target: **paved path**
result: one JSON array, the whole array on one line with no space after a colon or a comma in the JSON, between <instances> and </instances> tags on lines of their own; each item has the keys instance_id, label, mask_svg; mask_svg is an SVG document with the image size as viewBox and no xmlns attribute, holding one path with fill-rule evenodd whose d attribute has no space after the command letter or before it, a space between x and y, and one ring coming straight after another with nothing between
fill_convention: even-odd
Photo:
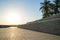
<instances>
[{"instance_id":1,"label":"paved path","mask_svg":"<svg viewBox=\"0 0 60 40\"><path fill-rule=\"evenodd\" d=\"M0 40L60 40L60 36L53 35L44 33L34 31L23 29L15 27L11 27L7 28L0 28Z\"/></svg>"}]
</instances>

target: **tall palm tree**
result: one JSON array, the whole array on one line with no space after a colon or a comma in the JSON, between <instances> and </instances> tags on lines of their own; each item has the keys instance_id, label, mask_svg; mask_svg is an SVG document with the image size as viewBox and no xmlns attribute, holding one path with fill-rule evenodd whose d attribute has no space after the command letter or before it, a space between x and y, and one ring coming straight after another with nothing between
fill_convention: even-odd
<instances>
[{"instance_id":1,"label":"tall palm tree","mask_svg":"<svg viewBox=\"0 0 60 40\"><path fill-rule=\"evenodd\" d=\"M51 1L44 0L44 2L39 4L43 5L39 8L42 9L43 14L43 18L45 18L51 15L50 14L49 12L50 12L49 8L50 4L49 6L50 2Z\"/></svg>"},{"instance_id":2,"label":"tall palm tree","mask_svg":"<svg viewBox=\"0 0 60 40\"><path fill-rule=\"evenodd\" d=\"M59 13L60 1L60 0L54 0L54 2L53 9L55 14L58 14Z\"/></svg>"}]
</instances>

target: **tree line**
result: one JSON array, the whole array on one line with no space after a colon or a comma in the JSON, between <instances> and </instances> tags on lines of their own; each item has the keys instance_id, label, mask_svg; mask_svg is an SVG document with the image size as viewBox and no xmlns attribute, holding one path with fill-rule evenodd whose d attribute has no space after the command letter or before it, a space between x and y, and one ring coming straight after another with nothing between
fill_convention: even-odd
<instances>
[{"instance_id":1,"label":"tree line","mask_svg":"<svg viewBox=\"0 0 60 40\"><path fill-rule=\"evenodd\" d=\"M59 14L60 12L60 0L53 0L53 2L52 2L48 0L43 0L45 1L41 3L40 2L41 6L39 10L42 10L43 16L43 18L45 18L55 14Z\"/></svg>"}]
</instances>

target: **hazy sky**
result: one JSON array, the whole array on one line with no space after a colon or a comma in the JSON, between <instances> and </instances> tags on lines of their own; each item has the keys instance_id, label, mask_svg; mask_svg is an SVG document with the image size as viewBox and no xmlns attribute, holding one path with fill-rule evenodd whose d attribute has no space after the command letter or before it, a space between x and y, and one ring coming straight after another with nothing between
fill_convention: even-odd
<instances>
[{"instance_id":1,"label":"hazy sky","mask_svg":"<svg viewBox=\"0 0 60 40\"><path fill-rule=\"evenodd\" d=\"M11 10L15 12L13 13L15 13L19 14L21 19L22 23L24 23L32 21L37 20L42 18L42 13L39 11L40 5L41 7L40 3L44 1L42 0L0 0L0 24L5 24L7 22L5 21L4 23L5 18L4 20L5 14L6 16L8 12L9 14ZM2 23L2 21L3 21L3 22ZM21 23L20 22L20 24L21 24Z\"/></svg>"}]
</instances>

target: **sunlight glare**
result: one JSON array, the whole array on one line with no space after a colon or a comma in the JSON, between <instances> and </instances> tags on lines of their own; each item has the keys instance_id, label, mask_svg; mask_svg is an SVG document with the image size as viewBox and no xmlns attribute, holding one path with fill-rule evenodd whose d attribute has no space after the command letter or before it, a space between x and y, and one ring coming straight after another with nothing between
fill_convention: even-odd
<instances>
[{"instance_id":1,"label":"sunlight glare","mask_svg":"<svg viewBox=\"0 0 60 40\"><path fill-rule=\"evenodd\" d=\"M20 18L18 14L16 13L9 13L8 15L7 13L6 20L8 23L13 25L14 24L18 24L20 20Z\"/></svg>"}]
</instances>

